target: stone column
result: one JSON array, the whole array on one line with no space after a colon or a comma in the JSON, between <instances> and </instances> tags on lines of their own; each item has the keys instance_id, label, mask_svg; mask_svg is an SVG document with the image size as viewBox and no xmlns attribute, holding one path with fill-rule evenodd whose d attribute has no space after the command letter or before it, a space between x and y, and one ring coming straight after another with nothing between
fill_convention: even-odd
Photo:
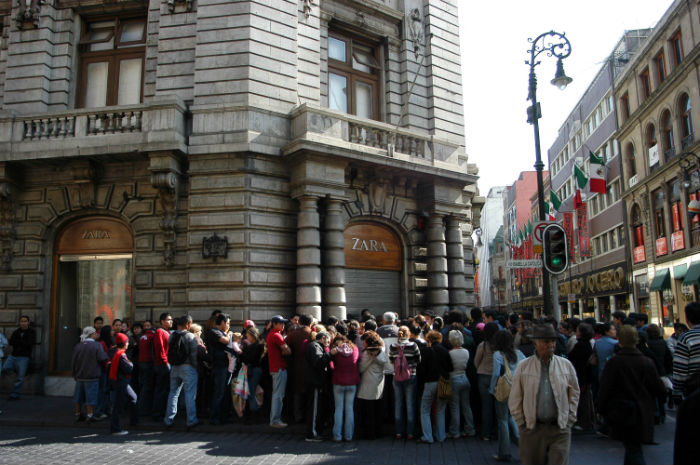
<instances>
[{"instance_id":1,"label":"stone column","mask_svg":"<svg viewBox=\"0 0 700 465\"><path fill-rule=\"evenodd\" d=\"M462 232L459 219L452 217L447 217L446 242L448 281L449 302L450 308L461 308L466 311L467 300L465 279L464 274L464 250L462 240Z\"/></svg>"},{"instance_id":2,"label":"stone column","mask_svg":"<svg viewBox=\"0 0 700 465\"><path fill-rule=\"evenodd\" d=\"M443 216L438 214L431 214L427 230L427 258L428 290L427 301L429 308L439 315L449 308L449 300L446 250L445 233L443 225Z\"/></svg>"},{"instance_id":3,"label":"stone column","mask_svg":"<svg viewBox=\"0 0 700 465\"><path fill-rule=\"evenodd\" d=\"M615 295L611 295L610 297L609 295L610 305L610 314L611 314L617 311L617 307L616 302Z\"/></svg>"},{"instance_id":4,"label":"stone column","mask_svg":"<svg viewBox=\"0 0 700 465\"><path fill-rule=\"evenodd\" d=\"M578 299L579 312L579 316L582 317L583 317L584 309L584 299Z\"/></svg>"},{"instance_id":5,"label":"stone column","mask_svg":"<svg viewBox=\"0 0 700 465\"><path fill-rule=\"evenodd\" d=\"M600 318L601 314L600 313L600 304L599 297L594 297L594 314L596 321L601 321Z\"/></svg>"},{"instance_id":6,"label":"stone column","mask_svg":"<svg viewBox=\"0 0 700 465\"><path fill-rule=\"evenodd\" d=\"M569 318L573 317L574 316L573 311L573 305L571 302L567 302L567 311Z\"/></svg>"},{"instance_id":7,"label":"stone column","mask_svg":"<svg viewBox=\"0 0 700 465\"><path fill-rule=\"evenodd\" d=\"M296 294L297 312L321 320L321 265L319 219L317 204L318 198L310 195L304 195L298 198L300 209L298 216L297 249L297 285Z\"/></svg>"},{"instance_id":8,"label":"stone column","mask_svg":"<svg viewBox=\"0 0 700 465\"><path fill-rule=\"evenodd\" d=\"M344 287L345 279L344 269L345 265L343 223L341 201L336 199L329 199L327 203L326 215L324 227L323 274L323 319L333 316L342 321L346 319L346 299Z\"/></svg>"}]
</instances>

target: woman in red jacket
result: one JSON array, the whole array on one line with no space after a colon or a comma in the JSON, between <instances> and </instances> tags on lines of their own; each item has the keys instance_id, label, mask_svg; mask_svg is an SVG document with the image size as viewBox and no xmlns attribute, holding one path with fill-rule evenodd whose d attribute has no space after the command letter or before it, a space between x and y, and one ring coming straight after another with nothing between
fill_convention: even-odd
<instances>
[{"instance_id":1,"label":"woman in red jacket","mask_svg":"<svg viewBox=\"0 0 700 465\"><path fill-rule=\"evenodd\" d=\"M339 442L343 439L349 441L353 438L354 424L354 402L357 386L361 380L358 367L359 349L345 337L338 334L333 340L330 353L333 357L333 371L332 378L335 407L333 430L333 442Z\"/></svg>"}]
</instances>

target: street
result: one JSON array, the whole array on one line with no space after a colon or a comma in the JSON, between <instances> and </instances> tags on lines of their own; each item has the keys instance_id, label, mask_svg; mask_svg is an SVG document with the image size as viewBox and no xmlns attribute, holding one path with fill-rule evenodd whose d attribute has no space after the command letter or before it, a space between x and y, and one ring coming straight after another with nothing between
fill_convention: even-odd
<instances>
[{"instance_id":1,"label":"street","mask_svg":"<svg viewBox=\"0 0 700 465\"><path fill-rule=\"evenodd\" d=\"M140 464L165 463L169 465L184 464L329 464L478 464L495 463L491 456L496 452L496 441L485 442L475 439L449 440L442 444L426 445L389 439L374 441L355 441L348 443L306 443L301 435L288 433L222 433L203 431L190 432L133 430L129 436L117 437L107 435L103 424L92 428L58 427L11 427L4 422L0 424L0 464L72 464ZM570 464L590 465L623 464L623 451L621 443L587 434L573 436ZM659 445L644 447L647 463L659 465L672 463L673 437L675 422L671 415L664 424L656 428L655 438ZM513 453L518 454L514 446Z\"/></svg>"}]
</instances>

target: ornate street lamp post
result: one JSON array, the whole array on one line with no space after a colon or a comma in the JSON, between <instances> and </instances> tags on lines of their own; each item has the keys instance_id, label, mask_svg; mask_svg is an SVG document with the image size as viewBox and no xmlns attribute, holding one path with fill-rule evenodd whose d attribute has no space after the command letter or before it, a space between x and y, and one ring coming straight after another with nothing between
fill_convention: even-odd
<instances>
[{"instance_id":1,"label":"ornate street lamp post","mask_svg":"<svg viewBox=\"0 0 700 465\"><path fill-rule=\"evenodd\" d=\"M538 121L541 117L540 105L536 98L537 82L535 68L540 62L537 57L543 53L557 58L557 67L555 76L551 83L562 90L573 80L564 73L562 60L568 57L571 52L571 45L565 34L552 31L540 35L534 39L527 39L532 45L530 52L530 59L525 63L530 66L529 78L528 99L532 102L527 112L528 116L528 123L532 124L534 128L536 159L535 167L537 174L537 180L539 211L540 222L546 220L543 182L542 173L544 165L541 159L541 153ZM542 271L544 302L544 312L551 315L553 308L551 300L549 273L543 265Z\"/></svg>"}]
</instances>

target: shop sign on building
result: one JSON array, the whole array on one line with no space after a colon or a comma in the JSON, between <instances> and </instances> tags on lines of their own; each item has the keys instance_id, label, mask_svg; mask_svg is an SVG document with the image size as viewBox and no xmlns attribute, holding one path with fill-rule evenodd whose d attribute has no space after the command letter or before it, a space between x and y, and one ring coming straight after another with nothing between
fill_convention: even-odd
<instances>
[{"instance_id":1,"label":"shop sign on building","mask_svg":"<svg viewBox=\"0 0 700 465\"><path fill-rule=\"evenodd\" d=\"M655 245L656 256L660 256L667 255L668 251L667 245L667 241L665 237L661 237L657 239L656 238Z\"/></svg>"}]
</instances>

